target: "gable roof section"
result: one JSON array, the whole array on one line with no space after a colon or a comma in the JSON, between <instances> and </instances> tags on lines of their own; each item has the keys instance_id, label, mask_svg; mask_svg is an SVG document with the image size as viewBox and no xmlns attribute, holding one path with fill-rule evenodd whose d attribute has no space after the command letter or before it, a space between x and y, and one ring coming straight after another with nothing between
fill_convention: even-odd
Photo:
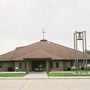
<instances>
[{"instance_id":1,"label":"gable roof section","mask_svg":"<svg viewBox=\"0 0 90 90\"><path fill-rule=\"evenodd\" d=\"M67 60L74 59L74 49L69 48L55 43L47 41L39 41L41 42L37 42L33 44L27 46L21 47L16 48L15 50L3 55L0 55L0 60L23 60L23 58L46 58L59 59L63 59ZM82 52L78 51L79 58L82 58Z\"/></svg>"}]
</instances>

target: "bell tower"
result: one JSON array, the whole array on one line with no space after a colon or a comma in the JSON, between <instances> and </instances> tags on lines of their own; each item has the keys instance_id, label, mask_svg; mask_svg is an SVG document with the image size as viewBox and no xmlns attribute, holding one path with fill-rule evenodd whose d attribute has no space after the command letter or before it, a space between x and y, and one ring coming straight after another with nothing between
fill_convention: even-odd
<instances>
[{"instance_id":1,"label":"bell tower","mask_svg":"<svg viewBox=\"0 0 90 90\"><path fill-rule=\"evenodd\" d=\"M78 75L78 71L81 71L79 70L81 66L81 70L82 68L84 72L86 75L88 73L87 70L87 49L86 36L86 31L78 32L76 31L74 34L74 48L75 52L74 53L75 61L75 65L77 72ZM81 45L82 49L82 54L83 52L82 59L84 59L80 61L82 61L82 65L79 65L79 63L80 59L79 61L80 57L79 59L78 48L79 44L78 41L82 41L82 47Z\"/></svg>"}]
</instances>

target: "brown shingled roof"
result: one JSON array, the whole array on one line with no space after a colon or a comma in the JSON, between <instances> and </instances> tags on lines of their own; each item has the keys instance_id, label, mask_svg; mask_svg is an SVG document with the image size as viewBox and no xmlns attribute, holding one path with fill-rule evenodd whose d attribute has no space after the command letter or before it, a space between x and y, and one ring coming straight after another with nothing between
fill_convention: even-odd
<instances>
[{"instance_id":1,"label":"brown shingled roof","mask_svg":"<svg viewBox=\"0 0 90 90\"><path fill-rule=\"evenodd\" d=\"M15 50L5 54L1 55L0 56L0 61L9 60L23 60L23 58L50 58L54 60L57 59L61 60L59 59L63 59L68 60L74 59L74 50L70 48L64 46L51 42L44 40L46 41L41 40L43 41L37 42L35 43L27 46L21 47L16 48ZM78 51L79 55L79 58L82 58L82 53Z\"/></svg>"}]
</instances>

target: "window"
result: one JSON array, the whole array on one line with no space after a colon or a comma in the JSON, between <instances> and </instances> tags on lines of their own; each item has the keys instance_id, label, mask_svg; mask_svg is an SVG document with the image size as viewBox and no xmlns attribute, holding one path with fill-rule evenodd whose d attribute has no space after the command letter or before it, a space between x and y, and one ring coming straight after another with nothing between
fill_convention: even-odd
<instances>
[{"instance_id":1,"label":"window","mask_svg":"<svg viewBox=\"0 0 90 90\"><path fill-rule=\"evenodd\" d=\"M71 60L71 66L73 66L73 62Z\"/></svg>"},{"instance_id":2,"label":"window","mask_svg":"<svg viewBox=\"0 0 90 90\"><path fill-rule=\"evenodd\" d=\"M50 62L50 68L53 68L53 64L54 63Z\"/></svg>"},{"instance_id":3,"label":"window","mask_svg":"<svg viewBox=\"0 0 90 90\"><path fill-rule=\"evenodd\" d=\"M0 69L2 69L2 61L0 64Z\"/></svg>"},{"instance_id":4,"label":"window","mask_svg":"<svg viewBox=\"0 0 90 90\"><path fill-rule=\"evenodd\" d=\"M0 65L0 70L2 67L2 65Z\"/></svg>"},{"instance_id":5,"label":"window","mask_svg":"<svg viewBox=\"0 0 90 90\"><path fill-rule=\"evenodd\" d=\"M56 68L59 68L59 62L56 62Z\"/></svg>"},{"instance_id":6,"label":"window","mask_svg":"<svg viewBox=\"0 0 90 90\"><path fill-rule=\"evenodd\" d=\"M22 69L22 62L19 62L19 69Z\"/></svg>"}]
</instances>

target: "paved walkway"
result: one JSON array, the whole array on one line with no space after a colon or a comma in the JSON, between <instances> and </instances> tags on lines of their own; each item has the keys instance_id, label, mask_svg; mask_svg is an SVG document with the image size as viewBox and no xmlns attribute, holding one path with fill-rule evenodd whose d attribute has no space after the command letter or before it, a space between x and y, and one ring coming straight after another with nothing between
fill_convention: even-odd
<instances>
[{"instance_id":1,"label":"paved walkway","mask_svg":"<svg viewBox=\"0 0 90 90\"><path fill-rule=\"evenodd\" d=\"M40 78L38 79L43 78L48 78L47 73L45 72L30 72L29 74L23 77L24 78L33 78L31 79L35 78L34 79L36 78Z\"/></svg>"}]
</instances>

